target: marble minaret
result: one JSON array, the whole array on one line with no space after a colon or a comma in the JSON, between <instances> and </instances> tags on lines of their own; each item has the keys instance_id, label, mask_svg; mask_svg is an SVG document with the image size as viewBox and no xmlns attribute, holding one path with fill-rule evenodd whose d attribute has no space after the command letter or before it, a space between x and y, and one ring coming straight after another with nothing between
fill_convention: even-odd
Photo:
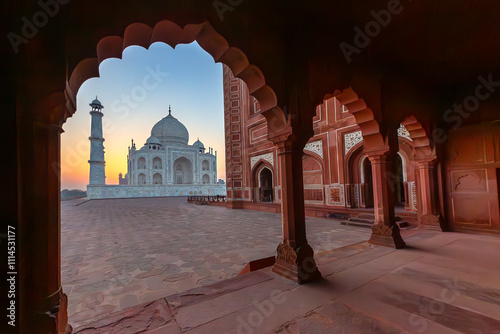
<instances>
[{"instance_id":1,"label":"marble minaret","mask_svg":"<svg viewBox=\"0 0 500 334\"><path fill-rule=\"evenodd\" d=\"M89 138L91 144L90 151L90 160L88 161L90 165L90 170L89 185L105 185L105 170L104 149L103 142L104 142L102 126L102 120L103 114L101 110L103 106L96 96L96 99L89 104L92 108L90 112L91 117L91 134Z\"/></svg>"}]
</instances>

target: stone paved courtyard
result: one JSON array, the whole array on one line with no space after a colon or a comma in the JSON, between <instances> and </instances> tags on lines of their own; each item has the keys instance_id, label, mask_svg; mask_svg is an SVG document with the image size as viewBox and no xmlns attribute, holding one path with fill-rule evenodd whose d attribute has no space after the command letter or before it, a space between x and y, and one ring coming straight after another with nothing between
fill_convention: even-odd
<instances>
[{"instance_id":1,"label":"stone paved courtyard","mask_svg":"<svg viewBox=\"0 0 500 334\"><path fill-rule=\"evenodd\" d=\"M187 203L185 198L170 198L118 199L85 201L81 200L63 201L61 205L62 253L61 258L63 287L69 298L69 321L75 325L93 318L197 287L205 286L214 282L236 276L248 262L273 255L281 237L281 216L277 214L243 210L229 210L223 207L199 206ZM318 253L367 240L370 235L370 229L341 225L338 221L327 219L307 218L308 241Z\"/></svg>"}]
</instances>

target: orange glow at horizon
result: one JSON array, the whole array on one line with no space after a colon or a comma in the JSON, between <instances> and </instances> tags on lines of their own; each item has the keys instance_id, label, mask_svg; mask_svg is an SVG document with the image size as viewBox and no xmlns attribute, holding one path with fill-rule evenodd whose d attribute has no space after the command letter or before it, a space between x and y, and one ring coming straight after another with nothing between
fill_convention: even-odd
<instances>
[{"instance_id":1,"label":"orange glow at horizon","mask_svg":"<svg viewBox=\"0 0 500 334\"><path fill-rule=\"evenodd\" d=\"M163 43L155 43L148 49L132 46L125 49L121 59L114 58L103 61L99 67L99 77L91 78L84 82L78 92L77 99L77 111L63 126L64 132L61 136L61 189L85 189L89 179L90 136L90 124L91 120L89 103L97 96L103 105L103 127L106 185L119 184L118 173L127 174L127 154L132 138L136 144L137 149L141 148L149 136L153 126L164 117L168 115L168 106L172 105L172 113L189 131L189 146L199 138L207 150L210 146L217 154L217 178L225 180L224 102L223 97L222 64L216 64L211 56L196 43L191 44L179 45L174 49Z\"/></svg>"}]
</instances>

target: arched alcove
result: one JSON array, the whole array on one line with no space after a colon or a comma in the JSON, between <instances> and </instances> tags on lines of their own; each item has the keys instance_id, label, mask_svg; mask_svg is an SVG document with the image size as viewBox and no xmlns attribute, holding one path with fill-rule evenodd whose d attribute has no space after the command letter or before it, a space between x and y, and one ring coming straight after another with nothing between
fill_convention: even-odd
<instances>
[{"instance_id":1,"label":"arched alcove","mask_svg":"<svg viewBox=\"0 0 500 334\"><path fill-rule=\"evenodd\" d=\"M173 168L174 177L173 178L175 184L193 184L193 167L191 161L185 157L179 157L174 161Z\"/></svg>"}]
</instances>

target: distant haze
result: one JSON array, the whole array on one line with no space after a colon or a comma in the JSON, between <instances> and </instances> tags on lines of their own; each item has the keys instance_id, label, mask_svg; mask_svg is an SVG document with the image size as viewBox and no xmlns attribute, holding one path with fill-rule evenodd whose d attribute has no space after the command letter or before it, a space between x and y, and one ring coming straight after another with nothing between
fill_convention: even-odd
<instances>
[{"instance_id":1,"label":"distant haze","mask_svg":"<svg viewBox=\"0 0 500 334\"><path fill-rule=\"evenodd\" d=\"M156 43L150 46L149 50L136 46L131 46L124 50L122 59L107 59L99 66L100 77L87 80L81 87L77 96L77 111L63 126L64 132L61 137L61 166L62 189L85 189L88 183L90 147L89 141L91 116L89 104L97 95L103 106L103 124L106 167L106 184L118 184L118 174L127 172L127 159L128 147L133 138L138 149L143 146L154 124L167 115L169 104L172 108L172 115L185 125L189 132L189 145L199 138L207 149L211 146L217 153L218 178L225 179L225 161L224 118L222 65L214 62L213 58L195 42L187 45L179 45L174 49L163 43Z\"/></svg>"}]
</instances>

